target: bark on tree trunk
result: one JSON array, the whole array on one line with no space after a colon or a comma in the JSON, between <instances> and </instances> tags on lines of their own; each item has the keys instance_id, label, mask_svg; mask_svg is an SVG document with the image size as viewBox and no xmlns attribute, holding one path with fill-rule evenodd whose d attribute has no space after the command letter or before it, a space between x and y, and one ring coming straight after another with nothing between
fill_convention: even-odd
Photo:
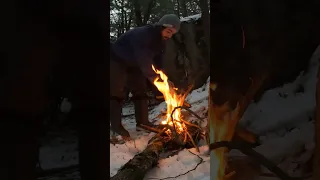
<instances>
[{"instance_id":1,"label":"bark on tree trunk","mask_svg":"<svg viewBox=\"0 0 320 180\"><path fill-rule=\"evenodd\" d=\"M183 17L187 17L188 15L187 7L187 3L186 0L178 0L181 1L181 5L182 15Z\"/></svg>"},{"instance_id":2,"label":"bark on tree trunk","mask_svg":"<svg viewBox=\"0 0 320 180\"><path fill-rule=\"evenodd\" d=\"M206 81L207 77L203 77L203 83L199 78L203 76L205 73L209 72L209 67L206 62L206 61L202 55L200 50L196 43L196 36L194 24L182 24L180 31L181 34L183 38L183 42L185 45L185 52L187 56L190 69L188 69L189 75L192 78L194 78L195 82L194 87L197 88L201 86Z\"/></svg>"},{"instance_id":3,"label":"bark on tree trunk","mask_svg":"<svg viewBox=\"0 0 320 180\"><path fill-rule=\"evenodd\" d=\"M138 0L133 0L133 4L135 16L135 21L137 26L142 26L143 24L141 12L141 7Z\"/></svg>"},{"instance_id":4,"label":"bark on tree trunk","mask_svg":"<svg viewBox=\"0 0 320 180\"><path fill-rule=\"evenodd\" d=\"M177 8L176 13L179 18L180 14L180 0L176 0L176 6Z\"/></svg>"},{"instance_id":5,"label":"bark on tree trunk","mask_svg":"<svg viewBox=\"0 0 320 180\"><path fill-rule=\"evenodd\" d=\"M130 29L132 21L134 14L134 8L131 8L131 12L130 13L128 22L126 27L126 31L128 31Z\"/></svg>"},{"instance_id":6,"label":"bark on tree trunk","mask_svg":"<svg viewBox=\"0 0 320 180\"><path fill-rule=\"evenodd\" d=\"M202 25L204 33L204 37L206 45L207 45L206 50L207 48L206 52L207 58L206 56L207 62L211 63L210 62L210 18L208 5L208 1L206 0L200 0L199 3L200 3L200 7L202 12L201 15L202 21Z\"/></svg>"},{"instance_id":7,"label":"bark on tree trunk","mask_svg":"<svg viewBox=\"0 0 320 180\"><path fill-rule=\"evenodd\" d=\"M316 86L316 109L315 128L315 148L314 152L315 152L314 158L313 175L313 179L320 179L320 171L316 170L319 169L320 169L320 67L319 65L318 74L317 76L318 78Z\"/></svg>"},{"instance_id":8,"label":"bark on tree trunk","mask_svg":"<svg viewBox=\"0 0 320 180\"><path fill-rule=\"evenodd\" d=\"M122 167L115 176L109 179L111 180L142 180L147 172L158 163L159 157L159 155L164 146L164 143L161 138L151 144L147 146L145 150L139 154L137 155Z\"/></svg>"},{"instance_id":9,"label":"bark on tree trunk","mask_svg":"<svg viewBox=\"0 0 320 180\"><path fill-rule=\"evenodd\" d=\"M143 24L147 24L151 14L152 8L154 4L155 1L154 0L150 0L148 4L148 6L144 14L143 19Z\"/></svg>"}]
</instances>

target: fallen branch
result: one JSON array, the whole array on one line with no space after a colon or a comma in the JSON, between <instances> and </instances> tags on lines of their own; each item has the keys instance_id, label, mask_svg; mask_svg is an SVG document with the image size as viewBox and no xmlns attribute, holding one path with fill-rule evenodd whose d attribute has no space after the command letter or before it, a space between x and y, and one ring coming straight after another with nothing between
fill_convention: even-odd
<instances>
[{"instance_id":1,"label":"fallen branch","mask_svg":"<svg viewBox=\"0 0 320 180\"><path fill-rule=\"evenodd\" d=\"M300 177L291 177L280 169L277 165L268 160L266 157L252 149L253 148L248 147L248 144L246 143L235 142L221 141L222 142L217 142L210 144L209 148L210 150L214 150L220 148L228 148L229 150L233 149L237 149L241 151L244 154L252 158L264 166L276 175L283 180L303 180L311 177L312 176Z\"/></svg>"},{"instance_id":2,"label":"fallen branch","mask_svg":"<svg viewBox=\"0 0 320 180\"><path fill-rule=\"evenodd\" d=\"M161 130L151 127L141 124L139 125L141 126L147 130L152 131L150 132L160 133L161 131Z\"/></svg>"},{"instance_id":3,"label":"fallen branch","mask_svg":"<svg viewBox=\"0 0 320 180\"><path fill-rule=\"evenodd\" d=\"M155 166L157 164L159 157L159 155L163 148L166 141L162 138L158 138L157 140L148 145L144 151L137 155L123 166L118 172L115 176L111 177L110 180L139 180L143 179L148 170Z\"/></svg>"},{"instance_id":4,"label":"fallen branch","mask_svg":"<svg viewBox=\"0 0 320 180\"><path fill-rule=\"evenodd\" d=\"M174 110L171 114L171 120L174 127L167 125L161 130L149 129L158 132L155 136L149 140L150 143L143 152L135 156L120 169L116 175L111 178L111 180L139 180L143 179L148 170L152 169L157 163L159 159L159 153L163 150L165 146L167 150L171 145L171 150L180 149L181 147L185 147L191 143L197 150L199 153L199 149L196 144L192 136L188 131L190 129L185 129L184 134L178 134L175 129L175 123L173 117ZM194 128L190 128L191 130L197 131L198 127ZM167 130L171 130L169 134L165 133ZM174 109L183 108L188 108L186 107L178 107ZM189 136L190 142L186 140ZM197 136L197 133L192 133L192 134Z\"/></svg>"}]
</instances>

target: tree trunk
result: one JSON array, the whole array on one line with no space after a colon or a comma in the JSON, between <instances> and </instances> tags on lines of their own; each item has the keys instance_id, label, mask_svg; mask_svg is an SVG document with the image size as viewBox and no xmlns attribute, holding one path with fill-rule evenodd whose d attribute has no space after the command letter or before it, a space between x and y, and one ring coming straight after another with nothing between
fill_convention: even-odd
<instances>
[{"instance_id":1,"label":"tree trunk","mask_svg":"<svg viewBox=\"0 0 320 180\"><path fill-rule=\"evenodd\" d=\"M126 17L125 19L126 12L124 8L124 0L122 0L121 5L121 21L120 25L121 33L122 35L124 33L125 25Z\"/></svg>"},{"instance_id":2,"label":"tree trunk","mask_svg":"<svg viewBox=\"0 0 320 180\"><path fill-rule=\"evenodd\" d=\"M208 5L208 1L206 0L200 0L199 2L202 13L201 14L202 21L202 25L204 33L204 37L206 45L206 53L207 57L206 58L210 65L210 18Z\"/></svg>"},{"instance_id":3,"label":"tree trunk","mask_svg":"<svg viewBox=\"0 0 320 180\"><path fill-rule=\"evenodd\" d=\"M205 59L202 55L200 50L196 43L196 34L194 26L196 26L193 24L182 24L180 31L181 34L183 38L183 43L185 46L185 52L187 56L190 66L188 66L192 69L188 69L189 75L191 77L195 80L196 84L194 84L194 88L197 88L203 85L207 78L208 77L205 77L200 80L199 79L204 73L209 72L209 67L206 63Z\"/></svg>"},{"instance_id":4,"label":"tree trunk","mask_svg":"<svg viewBox=\"0 0 320 180\"><path fill-rule=\"evenodd\" d=\"M187 4L186 0L179 0L177 1L181 1L181 5L182 15L183 17L187 17L188 15Z\"/></svg>"},{"instance_id":5,"label":"tree trunk","mask_svg":"<svg viewBox=\"0 0 320 180\"><path fill-rule=\"evenodd\" d=\"M134 9L135 19L136 24L138 27L143 25L142 17L141 13L142 15L141 11L141 7L138 0L133 0L133 5Z\"/></svg>"},{"instance_id":6,"label":"tree trunk","mask_svg":"<svg viewBox=\"0 0 320 180\"><path fill-rule=\"evenodd\" d=\"M129 17L128 23L126 27L126 31L128 31L130 29L132 22L132 21L134 14L134 8L131 8L131 11Z\"/></svg>"},{"instance_id":7,"label":"tree trunk","mask_svg":"<svg viewBox=\"0 0 320 180\"><path fill-rule=\"evenodd\" d=\"M148 6L144 14L143 19L143 23L144 25L147 24L151 14L152 8L154 4L155 0L150 0L148 4Z\"/></svg>"},{"instance_id":8,"label":"tree trunk","mask_svg":"<svg viewBox=\"0 0 320 180\"><path fill-rule=\"evenodd\" d=\"M319 169L320 169L320 65L319 67L318 74L318 78L316 86L316 109L315 128L315 148L314 153L315 151L314 160L314 165L313 170L314 176L313 174L313 179L320 179L320 171L316 170Z\"/></svg>"},{"instance_id":9,"label":"tree trunk","mask_svg":"<svg viewBox=\"0 0 320 180\"><path fill-rule=\"evenodd\" d=\"M176 6L177 8L176 13L179 18L180 14L180 0L176 0Z\"/></svg>"}]
</instances>

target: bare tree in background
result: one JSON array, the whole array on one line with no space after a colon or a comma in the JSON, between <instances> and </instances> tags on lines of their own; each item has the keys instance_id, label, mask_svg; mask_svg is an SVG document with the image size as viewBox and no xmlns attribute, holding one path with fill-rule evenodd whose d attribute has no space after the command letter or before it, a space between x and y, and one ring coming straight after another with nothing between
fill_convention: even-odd
<instances>
[{"instance_id":1,"label":"bare tree in background","mask_svg":"<svg viewBox=\"0 0 320 180\"><path fill-rule=\"evenodd\" d=\"M132 27L133 15L133 7L131 2L127 0L112 0L110 6L110 32L111 32L117 37L121 36L121 35Z\"/></svg>"},{"instance_id":2,"label":"bare tree in background","mask_svg":"<svg viewBox=\"0 0 320 180\"><path fill-rule=\"evenodd\" d=\"M155 5L156 0L149 0L146 8L145 11L142 11L142 7L139 1L140 0L133 0L134 11L135 17L135 21L137 26L142 26L146 24L149 20L153 6Z\"/></svg>"},{"instance_id":3,"label":"bare tree in background","mask_svg":"<svg viewBox=\"0 0 320 180\"><path fill-rule=\"evenodd\" d=\"M207 57L206 57L208 62L210 62L210 18L209 9L208 4L209 6L208 0L199 0L199 5L201 9L202 14L201 12L202 25L204 33L204 38L206 45L206 51Z\"/></svg>"}]
</instances>

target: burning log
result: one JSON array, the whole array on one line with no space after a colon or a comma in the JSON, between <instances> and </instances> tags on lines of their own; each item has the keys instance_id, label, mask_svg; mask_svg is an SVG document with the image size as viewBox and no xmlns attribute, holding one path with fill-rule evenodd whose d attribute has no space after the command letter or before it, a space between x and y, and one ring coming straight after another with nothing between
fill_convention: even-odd
<instances>
[{"instance_id":1,"label":"burning log","mask_svg":"<svg viewBox=\"0 0 320 180\"><path fill-rule=\"evenodd\" d=\"M156 166L159 159L159 155L163 150L170 151L181 149L181 147L192 147L200 138L193 140L194 137L185 140L185 136L180 134L177 137L172 134L166 134L165 132L169 128L165 128L159 132L152 140L146 148L146 149L132 159L121 168L116 175L111 178L111 180L141 180L149 170ZM201 137L195 132L187 132L191 135Z\"/></svg>"},{"instance_id":2,"label":"burning log","mask_svg":"<svg viewBox=\"0 0 320 180\"><path fill-rule=\"evenodd\" d=\"M139 180L143 179L146 173L155 166L156 166L158 161L160 157L160 153L165 149L167 151L172 151L180 149L183 147L189 148L194 146L200 139L200 131L197 131L197 128L186 125L188 126L188 132L184 132L179 134L174 133L173 127L169 126L165 126L162 130L152 130L158 132L149 142L149 144L144 151L135 156L120 169L116 175L111 178L111 180ZM187 133L189 134L187 138Z\"/></svg>"}]
</instances>

